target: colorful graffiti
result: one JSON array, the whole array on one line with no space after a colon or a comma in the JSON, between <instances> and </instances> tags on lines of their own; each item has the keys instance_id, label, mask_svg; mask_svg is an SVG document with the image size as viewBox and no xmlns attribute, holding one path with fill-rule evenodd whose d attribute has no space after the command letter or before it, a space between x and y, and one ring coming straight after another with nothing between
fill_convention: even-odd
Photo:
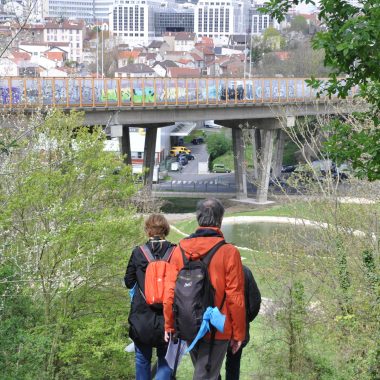
<instances>
[{"instance_id":1,"label":"colorful graffiti","mask_svg":"<svg viewBox=\"0 0 380 380\"><path fill-rule=\"evenodd\" d=\"M203 78L198 79L146 78L96 79L82 78L0 78L0 106L48 106L53 105L59 107L116 106L155 104L194 104L202 103L213 104L237 102L287 102L315 98L316 91L307 86L304 78L271 78L237 79Z\"/></svg>"}]
</instances>

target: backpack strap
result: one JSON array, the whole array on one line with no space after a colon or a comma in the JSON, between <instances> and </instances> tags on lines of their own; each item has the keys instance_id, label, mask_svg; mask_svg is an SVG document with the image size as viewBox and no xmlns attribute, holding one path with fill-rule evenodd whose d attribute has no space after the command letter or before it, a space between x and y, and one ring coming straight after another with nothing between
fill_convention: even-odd
<instances>
[{"instance_id":1,"label":"backpack strap","mask_svg":"<svg viewBox=\"0 0 380 380\"><path fill-rule=\"evenodd\" d=\"M142 245L139 247L141 251L149 263L153 261L155 261L155 259L148 245L149 244L144 244L146 245Z\"/></svg>"},{"instance_id":2,"label":"backpack strap","mask_svg":"<svg viewBox=\"0 0 380 380\"><path fill-rule=\"evenodd\" d=\"M214 255L217 251L222 245L226 244L225 240L223 238L223 240L219 242L209 250L205 256L201 259L207 267L208 267Z\"/></svg>"},{"instance_id":3,"label":"backpack strap","mask_svg":"<svg viewBox=\"0 0 380 380\"><path fill-rule=\"evenodd\" d=\"M213 256L220 247L226 243L225 240L223 240L219 242L214 246L200 259L206 266L207 268L210 263ZM179 244L179 247L181 251L184 266L190 261L186 256L185 252L181 246L181 244Z\"/></svg>"},{"instance_id":4,"label":"backpack strap","mask_svg":"<svg viewBox=\"0 0 380 380\"><path fill-rule=\"evenodd\" d=\"M170 259L173 253L175 248L176 248L175 244L174 246L169 246L166 251L163 257L162 256L162 260L169 262Z\"/></svg>"},{"instance_id":5,"label":"backpack strap","mask_svg":"<svg viewBox=\"0 0 380 380\"><path fill-rule=\"evenodd\" d=\"M183 264L185 267L186 263L187 265L189 261L186 256L185 252L182 247L180 243L179 242L179 246L182 256L183 260Z\"/></svg>"}]
</instances>

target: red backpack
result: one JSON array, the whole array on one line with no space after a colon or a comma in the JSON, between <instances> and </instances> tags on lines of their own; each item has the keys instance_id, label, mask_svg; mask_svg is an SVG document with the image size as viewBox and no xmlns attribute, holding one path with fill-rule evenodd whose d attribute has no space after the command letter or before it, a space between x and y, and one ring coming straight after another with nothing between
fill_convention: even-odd
<instances>
[{"instance_id":1,"label":"red backpack","mask_svg":"<svg viewBox=\"0 0 380 380\"><path fill-rule=\"evenodd\" d=\"M148 305L153 305L162 304L164 300L165 287L165 283L167 278L172 271L172 267L169 261L174 250L176 246L169 246L166 251L162 258L156 257L153 255L148 244L140 246L140 249L144 255L148 262L145 275L145 299Z\"/></svg>"}]
</instances>

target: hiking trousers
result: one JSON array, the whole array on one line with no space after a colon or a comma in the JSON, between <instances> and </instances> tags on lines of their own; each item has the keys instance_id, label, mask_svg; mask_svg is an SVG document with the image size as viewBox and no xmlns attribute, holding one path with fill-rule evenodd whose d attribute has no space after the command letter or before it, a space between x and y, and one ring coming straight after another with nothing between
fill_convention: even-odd
<instances>
[{"instance_id":1,"label":"hiking trousers","mask_svg":"<svg viewBox=\"0 0 380 380\"><path fill-rule=\"evenodd\" d=\"M191 358L194 366L194 371L193 380L217 380L219 375L222 364L226 354L229 342L228 340L216 340L215 339L210 362L211 366L210 371L206 371L206 366L208 362L210 343L204 340L200 340L198 343L190 353Z\"/></svg>"}]
</instances>

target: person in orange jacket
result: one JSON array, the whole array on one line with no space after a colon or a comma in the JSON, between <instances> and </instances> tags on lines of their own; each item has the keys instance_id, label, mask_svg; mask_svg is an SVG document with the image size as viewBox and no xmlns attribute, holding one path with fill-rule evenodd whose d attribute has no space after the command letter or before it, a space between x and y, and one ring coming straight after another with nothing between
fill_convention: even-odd
<instances>
[{"instance_id":1,"label":"person in orange jacket","mask_svg":"<svg viewBox=\"0 0 380 380\"><path fill-rule=\"evenodd\" d=\"M190 353L194 366L194 373L193 380L217 380L229 344L234 353L239 350L245 338L246 330L246 319L244 285L244 277L240 253L234 245L228 243L221 246L214 255L208 267L211 283L215 290L214 305L223 305L220 311L226 316L223 334L217 330L210 360L208 356L210 351L209 344L210 333L201 339ZM220 230L225 209L219 200L212 198L198 202L196 215L199 226L195 233L181 240L179 245L181 246L189 260L200 258L206 254L211 248L224 239L223 234ZM170 334L175 332L173 311L174 291L175 285L173 281L167 286L164 304L165 332L165 340L169 340ZM181 250L177 245L170 262L178 273L184 265ZM211 368L205 369L207 363L211 363Z\"/></svg>"}]
</instances>

